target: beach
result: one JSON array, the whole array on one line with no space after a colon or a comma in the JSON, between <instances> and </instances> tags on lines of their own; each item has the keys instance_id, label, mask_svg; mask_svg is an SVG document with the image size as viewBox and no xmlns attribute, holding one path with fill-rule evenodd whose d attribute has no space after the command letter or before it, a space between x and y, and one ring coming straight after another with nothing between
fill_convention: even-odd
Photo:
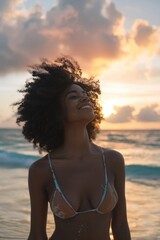
<instances>
[{"instance_id":1,"label":"beach","mask_svg":"<svg viewBox=\"0 0 160 240\"><path fill-rule=\"evenodd\" d=\"M96 143L104 147L109 147L118 150L124 155L126 167L126 192L128 219L132 237L132 240L160 240L160 209L159 205L160 193L160 130L117 130L111 131L103 130L97 137ZM29 166L40 157L37 150L33 149L31 144L28 143L23 137L20 130L14 129L0 129L0 239L27 239L30 225L30 206L27 182ZM47 231L49 237L54 230L54 219L49 208L49 214L47 224Z\"/></svg>"}]
</instances>

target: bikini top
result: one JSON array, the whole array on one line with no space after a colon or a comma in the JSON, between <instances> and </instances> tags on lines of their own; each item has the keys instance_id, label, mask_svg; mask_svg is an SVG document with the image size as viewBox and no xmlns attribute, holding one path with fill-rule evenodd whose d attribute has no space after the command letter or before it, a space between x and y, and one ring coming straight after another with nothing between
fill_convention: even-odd
<instances>
[{"instance_id":1,"label":"bikini top","mask_svg":"<svg viewBox=\"0 0 160 240\"><path fill-rule=\"evenodd\" d=\"M118 200L118 196L114 187L114 186L109 183L107 175L106 165L105 160L104 152L102 149L102 155L104 167L105 179L104 187L103 188L104 190L99 203L97 207L96 208L83 211L76 211L73 207L69 202L62 191L57 180L51 161L50 155L48 152L48 157L50 168L52 173L55 186L55 190L51 198L50 202L50 206L52 211L54 215L62 219L65 219L73 217L79 214L92 212L96 212L101 214L105 214L112 211L116 204Z\"/></svg>"}]
</instances>

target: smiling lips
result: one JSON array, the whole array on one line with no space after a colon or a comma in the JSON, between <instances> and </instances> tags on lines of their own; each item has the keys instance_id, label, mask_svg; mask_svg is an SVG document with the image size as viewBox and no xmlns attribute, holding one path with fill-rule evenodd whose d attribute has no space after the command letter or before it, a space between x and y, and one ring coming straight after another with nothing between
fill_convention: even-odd
<instances>
[{"instance_id":1,"label":"smiling lips","mask_svg":"<svg viewBox=\"0 0 160 240\"><path fill-rule=\"evenodd\" d=\"M92 109L91 105L87 104L83 106L78 109Z\"/></svg>"}]
</instances>

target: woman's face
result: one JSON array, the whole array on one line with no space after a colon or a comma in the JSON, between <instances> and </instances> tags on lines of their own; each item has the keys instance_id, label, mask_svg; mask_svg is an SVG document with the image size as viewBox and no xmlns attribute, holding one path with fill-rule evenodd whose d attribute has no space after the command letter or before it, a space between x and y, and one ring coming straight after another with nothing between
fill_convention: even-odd
<instances>
[{"instance_id":1,"label":"woman's face","mask_svg":"<svg viewBox=\"0 0 160 240\"><path fill-rule=\"evenodd\" d=\"M66 89L62 96L61 103L62 101L62 106L64 113L64 119L65 123L69 123L73 122L82 121L87 124L93 120L95 116L94 113L92 104L89 99L89 98L83 88L76 84L72 84L69 88Z\"/></svg>"}]
</instances>

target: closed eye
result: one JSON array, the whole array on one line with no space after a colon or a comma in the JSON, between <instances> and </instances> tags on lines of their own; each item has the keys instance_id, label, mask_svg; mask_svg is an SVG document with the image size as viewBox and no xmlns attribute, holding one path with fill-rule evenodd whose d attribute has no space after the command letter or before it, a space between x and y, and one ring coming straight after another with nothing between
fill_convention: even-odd
<instances>
[{"instance_id":1,"label":"closed eye","mask_svg":"<svg viewBox=\"0 0 160 240\"><path fill-rule=\"evenodd\" d=\"M79 97L76 95L71 95L67 98L72 99L77 99Z\"/></svg>"},{"instance_id":2,"label":"closed eye","mask_svg":"<svg viewBox=\"0 0 160 240\"><path fill-rule=\"evenodd\" d=\"M84 97L88 97L88 95L85 91L81 91L80 93L74 90L73 90L69 92L64 96L67 97L69 98L67 99L75 99L79 98L83 96Z\"/></svg>"}]
</instances>

